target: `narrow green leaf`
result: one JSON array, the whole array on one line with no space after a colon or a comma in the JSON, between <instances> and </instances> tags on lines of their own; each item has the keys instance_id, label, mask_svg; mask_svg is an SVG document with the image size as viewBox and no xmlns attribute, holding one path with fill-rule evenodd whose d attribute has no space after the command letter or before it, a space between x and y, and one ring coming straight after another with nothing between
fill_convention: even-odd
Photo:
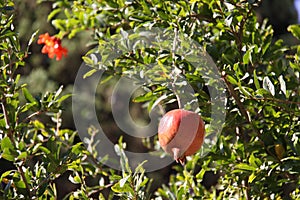
<instances>
[{"instance_id":1,"label":"narrow green leaf","mask_svg":"<svg viewBox=\"0 0 300 200\"><path fill-rule=\"evenodd\" d=\"M299 41L300 39L300 25L296 24L288 26L287 30L292 33L292 35L298 39Z\"/></svg>"},{"instance_id":2,"label":"narrow green leaf","mask_svg":"<svg viewBox=\"0 0 300 200\"><path fill-rule=\"evenodd\" d=\"M239 88L242 93L247 97L253 96L251 94L248 90L251 90L251 88L246 87L242 86L240 82L239 81L238 86Z\"/></svg>"},{"instance_id":3,"label":"narrow green leaf","mask_svg":"<svg viewBox=\"0 0 300 200\"><path fill-rule=\"evenodd\" d=\"M177 190L177 195L176 193L177 200L182 200L184 195L184 191L185 193L184 188L183 186L180 186L179 190Z\"/></svg>"},{"instance_id":4,"label":"narrow green leaf","mask_svg":"<svg viewBox=\"0 0 300 200\"><path fill-rule=\"evenodd\" d=\"M255 173L254 172L249 176L248 181L248 183L252 183L253 181L256 177Z\"/></svg>"},{"instance_id":5,"label":"narrow green leaf","mask_svg":"<svg viewBox=\"0 0 300 200\"><path fill-rule=\"evenodd\" d=\"M256 169L256 167L251 166L245 163L241 163L239 164L238 164L234 167L237 169L245 170L250 171L255 171Z\"/></svg>"},{"instance_id":6,"label":"narrow green leaf","mask_svg":"<svg viewBox=\"0 0 300 200\"><path fill-rule=\"evenodd\" d=\"M142 187L148 183L149 179L150 178L144 178L144 180L140 183L139 187Z\"/></svg>"},{"instance_id":7,"label":"narrow green leaf","mask_svg":"<svg viewBox=\"0 0 300 200\"><path fill-rule=\"evenodd\" d=\"M91 76L96 72L98 71L95 69L93 69L89 71L90 72L85 73L83 77L84 79Z\"/></svg>"},{"instance_id":8,"label":"narrow green leaf","mask_svg":"<svg viewBox=\"0 0 300 200\"><path fill-rule=\"evenodd\" d=\"M270 77L265 76L267 77L264 77L263 82L263 88L268 91L274 96L275 94L275 88L273 84L269 78Z\"/></svg>"},{"instance_id":9,"label":"narrow green leaf","mask_svg":"<svg viewBox=\"0 0 300 200\"><path fill-rule=\"evenodd\" d=\"M202 180L204 175L206 171L206 170L202 168L198 174L196 176L197 181L198 180Z\"/></svg>"},{"instance_id":10,"label":"narrow green leaf","mask_svg":"<svg viewBox=\"0 0 300 200\"><path fill-rule=\"evenodd\" d=\"M75 183L81 183L81 180L79 176L76 176L73 178Z\"/></svg>"},{"instance_id":11,"label":"narrow green leaf","mask_svg":"<svg viewBox=\"0 0 300 200\"><path fill-rule=\"evenodd\" d=\"M256 168L258 167L256 163L256 159L253 153L252 153L249 158L249 161L250 165Z\"/></svg>"},{"instance_id":12,"label":"narrow green leaf","mask_svg":"<svg viewBox=\"0 0 300 200\"><path fill-rule=\"evenodd\" d=\"M157 11L158 14L161 19L167 21L169 20L169 15L163 11Z\"/></svg>"},{"instance_id":13,"label":"narrow green leaf","mask_svg":"<svg viewBox=\"0 0 300 200\"><path fill-rule=\"evenodd\" d=\"M64 95L57 100L58 103L60 103L72 96L72 94L66 94L68 95Z\"/></svg>"},{"instance_id":14,"label":"narrow green leaf","mask_svg":"<svg viewBox=\"0 0 300 200\"><path fill-rule=\"evenodd\" d=\"M20 180L18 181L14 181L14 184L16 188L21 189L19 188L24 189L26 188L26 185L24 181Z\"/></svg>"},{"instance_id":15,"label":"narrow green leaf","mask_svg":"<svg viewBox=\"0 0 300 200\"><path fill-rule=\"evenodd\" d=\"M296 63L290 62L289 63L290 67L295 70L300 71L300 65ZM299 52L300 52L300 51L299 50Z\"/></svg>"},{"instance_id":16,"label":"narrow green leaf","mask_svg":"<svg viewBox=\"0 0 300 200\"><path fill-rule=\"evenodd\" d=\"M280 84L280 88L282 92L286 95L286 85L285 80L284 80L282 75L280 75L278 79Z\"/></svg>"},{"instance_id":17,"label":"narrow green leaf","mask_svg":"<svg viewBox=\"0 0 300 200\"><path fill-rule=\"evenodd\" d=\"M151 14L151 10L149 8L147 4L144 0L143 0L141 1L140 2L141 6L142 5L143 10L147 15L150 14Z\"/></svg>"},{"instance_id":18,"label":"narrow green leaf","mask_svg":"<svg viewBox=\"0 0 300 200\"><path fill-rule=\"evenodd\" d=\"M56 91L54 95L54 99L58 99L57 98L61 93L63 89L63 85L61 85L57 91Z\"/></svg>"},{"instance_id":19,"label":"narrow green leaf","mask_svg":"<svg viewBox=\"0 0 300 200\"><path fill-rule=\"evenodd\" d=\"M93 59L87 56L83 56L82 58L85 63L90 66L93 66L94 64L94 63ZM91 55L92 55L92 54L91 53Z\"/></svg>"},{"instance_id":20,"label":"narrow green leaf","mask_svg":"<svg viewBox=\"0 0 300 200\"><path fill-rule=\"evenodd\" d=\"M252 54L252 49L248 49L250 50L247 50L243 57L243 63L245 64L249 64L249 62L252 63L252 57L251 52Z\"/></svg>"},{"instance_id":21,"label":"narrow green leaf","mask_svg":"<svg viewBox=\"0 0 300 200\"><path fill-rule=\"evenodd\" d=\"M27 46L27 51L29 47L35 39L37 34L38 34L39 30L36 31L32 34Z\"/></svg>"},{"instance_id":22,"label":"narrow green leaf","mask_svg":"<svg viewBox=\"0 0 300 200\"><path fill-rule=\"evenodd\" d=\"M112 75L110 75L106 77L102 80L101 80L100 84L103 84L107 82L113 78L115 76Z\"/></svg>"},{"instance_id":23,"label":"narrow green leaf","mask_svg":"<svg viewBox=\"0 0 300 200\"><path fill-rule=\"evenodd\" d=\"M23 152L20 154L19 155L17 158L19 160L21 160L27 157L27 152L25 152L27 151Z\"/></svg>"},{"instance_id":24,"label":"narrow green leaf","mask_svg":"<svg viewBox=\"0 0 300 200\"><path fill-rule=\"evenodd\" d=\"M43 146L39 146L39 149L46 154L50 154L51 152L49 149Z\"/></svg>"},{"instance_id":25,"label":"narrow green leaf","mask_svg":"<svg viewBox=\"0 0 300 200\"><path fill-rule=\"evenodd\" d=\"M1 141L1 149L4 150L5 148L13 150L14 148L15 150L14 144L13 146L11 139L10 141L9 137L4 137Z\"/></svg>"},{"instance_id":26,"label":"narrow green leaf","mask_svg":"<svg viewBox=\"0 0 300 200\"><path fill-rule=\"evenodd\" d=\"M24 96L27 101L31 103L35 103L38 104L37 100L33 97L27 89L28 88L23 87L25 88L22 88L22 91Z\"/></svg>"},{"instance_id":27,"label":"narrow green leaf","mask_svg":"<svg viewBox=\"0 0 300 200\"><path fill-rule=\"evenodd\" d=\"M127 177L122 178L119 182L120 187L123 187L127 181L130 177L130 175L125 176Z\"/></svg>"},{"instance_id":28,"label":"narrow green leaf","mask_svg":"<svg viewBox=\"0 0 300 200\"><path fill-rule=\"evenodd\" d=\"M4 151L0 156L0 157L9 161L13 161L12 162L15 160L15 156L13 155L8 151Z\"/></svg>"},{"instance_id":29,"label":"narrow green leaf","mask_svg":"<svg viewBox=\"0 0 300 200\"><path fill-rule=\"evenodd\" d=\"M55 9L51 12L48 14L47 21L51 21L51 19L61 11L61 8L56 8L58 9Z\"/></svg>"},{"instance_id":30,"label":"narrow green leaf","mask_svg":"<svg viewBox=\"0 0 300 200\"><path fill-rule=\"evenodd\" d=\"M256 70L254 70L253 73L254 82L256 89L260 89L260 86L256 72Z\"/></svg>"},{"instance_id":31,"label":"narrow green leaf","mask_svg":"<svg viewBox=\"0 0 300 200\"><path fill-rule=\"evenodd\" d=\"M146 93L148 94L140 96L134 98L133 101L133 102L138 103L149 101L153 99L154 98L156 97L151 94Z\"/></svg>"},{"instance_id":32,"label":"narrow green leaf","mask_svg":"<svg viewBox=\"0 0 300 200\"><path fill-rule=\"evenodd\" d=\"M227 75L226 78L231 84L238 85L237 79L236 81L231 75Z\"/></svg>"},{"instance_id":33,"label":"narrow green leaf","mask_svg":"<svg viewBox=\"0 0 300 200\"><path fill-rule=\"evenodd\" d=\"M0 180L2 180L2 178L6 177L13 174L15 170L9 170L5 172L1 175Z\"/></svg>"},{"instance_id":34,"label":"narrow green leaf","mask_svg":"<svg viewBox=\"0 0 300 200\"><path fill-rule=\"evenodd\" d=\"M135 172L133 176L135 176L139 173L143 173L145 171L143 167L143 165L148 161L146 160L145 160L142 162L136 167Z\"/></svg>"},{"instance_id":35,"label":"narrow green leaf","mask_svg":"<svg viewBox=\"0 0 300 200\"><path fill-rule=\"evenodd\" d=\"M261 88L255 91L255 93L256 97L260 98L258 97L264 97L265 95L269 95L269 94L268 90L266 90L262 88Z\"/></svg>"},{"instance_id":36,"label":"narrow green leaf","mask_svg":"<svg viewBox=\"0 0 300 200\"><path fill-rule=\"evenodd\" d=\"M112 190L117 193L125 193L127 192L131 194L132 195L134 195L134 191L130 186L128 183L125 183L121 188L120 183L119 181L118 183L117 183L111 187Z\"/></svg>"}]
</instances>

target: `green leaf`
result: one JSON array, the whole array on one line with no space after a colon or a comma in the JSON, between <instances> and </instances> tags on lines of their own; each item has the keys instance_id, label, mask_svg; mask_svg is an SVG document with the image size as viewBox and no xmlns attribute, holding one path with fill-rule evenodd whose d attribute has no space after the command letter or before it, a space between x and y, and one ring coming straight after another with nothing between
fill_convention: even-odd
<instances>
[{"instance_id":1,"label":"green leaf","mask_svg":"<svg viewBox=\"0 0 300 200\"><path fill-rule=\"evenodd\" d=\"M29 47L35 39L36 35L38 34L39 30L36 31L32 34L27 46L27 52L29 49Z\"/></svg>"},{"instance_id":2,"label":"green leaf","mask_svg":"<svg viewBox=\"0 0 300 200\"><path fill-rule=\"evenodd\" d=\"M203 167L197 175L196 176L197 181L198 180L202 180L204 175L206 171Z\"/></svg>"},{"instance_id":3,"label":"green leaf","mask_svg":"<svg viewBox=\"0 0 300 200\"><path fill-rule=\"evenodd\" d=\"M239 88L242 93L247 97L253 96L251 95L252 89L251 88L245 87L241 85L241 82L239 82L238 85Z\"/></svg>"},{"instance_id":4,"label":"green leaf","mask_svg":"<svg viewBox=\"0 0 300 200\"><path fill-rule=\"evenodd\" d=\"M151 10L149 8L147 4L144 0L141 0L140 3L142 6L143 10L145 13L146 14L150 15L151 14Z\"/></svg>"},{"instance_id":5,"label":"green leaf","mask_svg":"<svg viewBox=\"0 0 300 200\"><path fill-rule=\"evenodd\" d=\"M120 182L119 182L117 183L111 187L112 190L117 193L131 193L129 194L134 195L134 191L130 186L128 183L124 183L124 186L123 184L121 188Z\"/></svg>"},{"instance_id":6,"label":"green leaf","mask_svg":"<svg viewBox=\"0 0 300 200\"><path fill-rule=\"evenodd\" d=\"M10 141L9 137L4 137L1 141L1 148L2 150L7 149L11 149L11 150L15 149L14 144L13 146L11 139Z\"/></svg>"},{"instance_id":7,"label":"green leaf","mask_svg":"<svg viewBox=\"0 0 300 200\"><path fill-rule=\"evenodd\" d=\"M260 85L257 77L256 70L254 70L253 73L254 82L256 89L260 89Z\"/></svg>"},{"instance_id":8,"label":"green leaf","mask_svg":"<svg viewBox=\"0 0 300 200\"><path fill-rule=\"evenodd\" d=\"M54 95L54 99L58 99L57 98L61 93L63 89L63 85L61 85L57 91L56 91Z\"/></svg>"},{"instance_id":9,"label":"green leaf","mask_svg":"<svg viewBox=\"0 0 300 200\"><path fill-rule=\"evenodd\" d=\"M292 69L299 71L300 71L300 65L297 63L289 62L289 66L290 65Z\"/></svg>"},{"instance_id":10,"label":"green leaf","mask_svg":"<svg viewBox=\"0 0 300 200\"><path fill-rule=\"evenodd\" d=\"M256 177L255 173L254 172L249 176L248 181L248 183L252 183L253 181Z\"/></svg>"},{"instance_id":11,"label":"green leaf","mask_svg":"<svg viewBox=\"0 0 300 200\"><path fill-rule=\"evenodd\" d=\"M49 15L48 13L47 21L49 21L56 15L61 11L61 8L56 8L58 9L54 9Z\"/></svg>"},{"instance_id":12,"label":"green leaf","mask_svg":"<svg viewBox=\"0 0 300 200\"><path fill-rule=\"evenodd\" d=\"M183 186L180 186L179 190L177 192L176 196L178 200L181 200L184 195L185 191Z\"/></svg>"},{"instance_id":13,"label":"green leaf","mask_svg":"<svg viewBox=\"0 0 300 200\"><path fill-rule=\"evenodd\" d=\"M21 107L21 111L22 113L27 111L31 109L30 108L34 107L36 104L36 102L32 102L34 103L27 103Z\"/></svg>"},{"instance_id":14,"label":"green leaf","mask_svg":"<svg viewBox=\"0 0 300 200\"><path fill-rule=\"evenodd\" d=\"M282 75L280 75L278 79L280 84L280 88L282 92L286 95L286 85L285 80L284 80Z\"/></svg>"},{"instance_id":15,"label":"green leaf","mask_svg":"<svg viewBox=\"0 0 300 200\"><path fill-rule=\"evenodd\" d=\"M256 97L263 97L270 94L269 93L267 90L266 90L262 88L259 89L255 91Z\"/></svg>"},{"instance_id":16,"label":"green leaf","mask_svg":"<svg viewBox=\"0 0 300 200\"><path fill-rule=\"evenodd\" d=\"M298 25L294 24L296 25L292 25L288 26L287 30L292 33L292 35L298 39L299 41L300 39L300 25L296 24Z\"/></svg>"},{"instance_id":17,"label":"green leaf","mask_svg":"<svg viewBox=\"0 0 300 200\"><path fill-rule=\"evenodd\" d=\"M15 156L11 154L11 153L8 149L4 149L4 150L0 157L1 157L9 161L13 161L12 162L15 160Z\"/></svg>"},{"instance_id":18,"label":"green leaf","mask_svg":"<svg viewBox=\"0 0 300 200\"><path fill-rule=\"evenodd\" d=\"M81 180L79 176L77 175L73 177L71 174L68 179L70 179L68 180L74 184L78 184L81 183Z\"/></svg>"},{"instance_id":19,"label":"green leaf","mask_svg":"<svg viewBox=\"0 0 300 200\"><path fill-rule=\"evenodd\" d=\"M156 97L151 93L153 92L151 92L147 93L147 94L136 97L133 99L133 102L138 103L149 101L153 99L154 98Z\"/></svg>"},{"instance_id":20,"label":"green leaf","mask_svg":"<svg viewBox=\"0 0 300 200\"><path fill-rule=\"evenodd\" d=\"M275 94L275 88L273 84L269 78L270 77L265 76L267 77L264 77L263 82L263 88L268 91L274 96Z\"/></svg>"},{"instance_id":21,"label":"green leaf","mask_svg":"<svg viewBox=\"0 0 300 200\"><path fill-rule=\"evenodd\" d=\"M143 165L148 161L146 160L145 160L142 162L136 167L135 172L133 176L135 176L139 173L144 173L145 169L144 171Z\"/></svg>"},{"instance_id":22,"label":"green leaf","mask_svg":"<svg viewBox=\"0 0 300 200\"><path fill-rule=\"evenodd\" d=\"M257 159L254 155L253 153L252 153L249 158L249 161L250 165L256 168L258 167L257 164Z\"/></svg>"},{"instance_id":23,"label":"green leaf","mask_svg":"<svg viewBox=\"0 0 300 200\"><path fill-rule=\"evenodd\" d=\"M110 75L104 78L104 79L100 81L100 84L103 84L107 82L113 78L115 76L112 75Z\"/></svg>"},{"instance_id":24,"label":"green leaf","mask_svg":"<svg viewBox=\"0 0 300 200\"><path fill-rule=\"evenodd\" d=\"M67 94L65 95L64 95L57 100L58 103L60 103L72 96L72 94Z\"/></svg>"},{"instance_id":25,"label":"green leaf","mask_svg":"<svg viewBox=\"0 0 300 200\"><path fill-rule=\"evenodd\" d=\"M93 69L89 71L90 72L85 73L83 77L84 79L91 76L99 70Z\"/></svg>"},{"instance_id":26,"label":"green leaf","mask_svg":"<svg viewBox=\"0 0 300 200\"><path fill-rule=\"evenodd\" d=\"M119 182L120 187L123 187L127 181L130 177L130 175L125 176L127 177L122 178Z\"/></svg>"},{"instance_id":27,"label":"green leaf","mask_svg":"<svg viewBox=\"0 0 300 200\"><path fill-rule=\"evenodd\" d=\"M245 163L242 163L238 164L234 167L237 169L251 171L255 171L256 169L256 167L251 166Z\"/></svg>"},{"instance_id":28,"label":"green leaf","mask_svg":"<svg viewBox=\"0 0 300 200\"><path fill-rule=\"evenodd\" d=\"M248 49L250 50L247 50L243 57L243 62L244 64L248 64L249 62L252 63L252 54L251 56L252 52L252 48Z\"/></svg>"},{"instance_id":29,"label":"green leaf","mask_svg":"<svg viewBox=\"0 0 300 200\"><path fill-rule=\"evenodd\" d=\"M39 149L46 154L50 154L51 152L49 149L43 146L39 146Z\"/></svg>"},{"instance_id":30,"label":"green leaf","mask_svg":"<svg viewBox=\"0 0 300 200\"><path fill-rule=\"evenodd\" d=\"M25 151L26 152L21 152L17 158L19 160L21 160L27 157L27 152Z\"/></svg>"},{"instance_id":31,"label":"green leaf","mask_svg":"<svg viewBox=\"0 0 300 200\"><path fill-rule=\"evenodd\" d=\"M235 78L234 79L231 75L227 75L226 78L231 84L238 85L237 79L236 81Z\"/></svg>"},{"instance_id":32,"label":"green leaf","mask_svg":"<svg viewBox=\"0 0 300 200\"><path fill-rule=\"evenodd\" d=\"M87 56L83 56L82 58L85 63L90 66L93 66L94 65L94 61L92 60L93 59Z\"/></svg>"},{"instance_id":33,"label":"green leaf","mask_svg":"<svg viewBox=\"0 0 300 200\"><path fill-rule=\"evenodd\" d=\"M25 189L26 187L26 185L24 181L20 180L18 181L14 181L14 184L16 188L20 188Z\"/></svg>"},{"instance_id":34,"label":"green leaf","mask_svg":"<svg viewBox=\"0 0 300 200\"><path fill-rule=\"evenodd\" d=\"M149 179L150 178L144 178L144 180L140 183L139 187L143 187L144 186L148 183Z\"/></svg>"},{"instance_id":35,"label":"green leaf","mask_svg":"<svg viewBox=\"0 0 300 200\"><path fill-rule=\"evenodd\" d=\"M163 11L157 11L158 14L161 19L167 21L169 20L169 15Z\"/></svg>"},{"instance_id":36,"label":"green leaf","mask_svg":"<svg viewBox=\"0 0 300 200\"><path fill-rule=\"evenodd\" d=\"M9 170L5 172L1 175L0 180L4 179L3 178L13 174L15 170Z\"/></svg>"},{"instance_id":37,"label":"green leaf","mask_svg":"<svg viewBox=\"0 0 300 200\"><path fill-rule=\"evenodd\" d=\"M25 88L22 88L22 91L24 96L27 101L31 103L35 103L38 104L37 100L33 97L27 89L28 88L23 87Z\"/></svg>"},{"instance_id":38,"label":"green leaf","mask_svg":"<svg viewBox=\"0 0 300 200\"><path fill-rule=\"evenodd\" d=\"M37 129L45 129L45 125L41 122L37 120L30 122L33 123L34 127Z\"/></svg>"}]
</instances>

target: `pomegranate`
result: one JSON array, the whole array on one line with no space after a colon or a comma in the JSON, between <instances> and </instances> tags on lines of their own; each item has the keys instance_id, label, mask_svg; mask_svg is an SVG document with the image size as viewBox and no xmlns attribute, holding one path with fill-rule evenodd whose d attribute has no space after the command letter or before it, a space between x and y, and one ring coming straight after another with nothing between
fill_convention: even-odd
<instances>
[{"instance_id":1,"label":"pomegranate","mask_svg":"<svg viewBox=\"0 0 300 200\"><path fill-rule=\"evenodd\" d=\"M177 163L178 161L183 165L185 162L186 156L192 155L198 151L201 147L204 139L205 132L204 123L200 116L196 113L189 111L181 109L176 109L168 112L164 115L160 121L158 128L158 136L160 145L164 151L170 154L174 159Z\"/></svg>"}]
</instances>

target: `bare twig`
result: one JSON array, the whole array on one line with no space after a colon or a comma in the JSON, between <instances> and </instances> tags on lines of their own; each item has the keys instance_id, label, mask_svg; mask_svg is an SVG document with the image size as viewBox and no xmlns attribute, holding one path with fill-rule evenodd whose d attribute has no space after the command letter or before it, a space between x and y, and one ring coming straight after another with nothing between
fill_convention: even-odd
<instances>
[{"instance_id":1,"label":"bare twig","mask_svg":"<svg viewBox=\"0 0 300 200\"><path fill-rule=\"evenodd\" d=\"M29 120L35 116L39 115L47 111L40 110L38 111L37 111L31 114L25 118L22 122L23 123Z\"/></svg>"}]
</instances>

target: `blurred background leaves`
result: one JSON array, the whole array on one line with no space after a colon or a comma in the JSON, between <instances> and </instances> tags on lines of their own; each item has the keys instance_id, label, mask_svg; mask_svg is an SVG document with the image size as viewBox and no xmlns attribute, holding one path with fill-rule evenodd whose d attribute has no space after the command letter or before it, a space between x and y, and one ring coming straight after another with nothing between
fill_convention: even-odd
<instances>
[{"instance_id":1,"label":"blurred background leaves","mask_svg":"<svg viewBox=\"0 0 300 200\"><path fill-rule=\"evenodd\" d=\"M116 198L114 192L126 199L142 198L145 190L158 199L216 198L221 199L300 199L299 160L300 149L299 98L299 25L289 25L297 23L297 13L292 0L232 1L153 1L51 1L17 0L14 5L1 0L1 6L5 4L5 13L15 13L13 21L14 28L1 26L1 38L4 46L3 36L15 41L18 36L21 41L10 44L17 50L14 56L19 66L15 74L21 74L19 85L28 84L21 95L20 88L11 87L5 65L6 59L2 59L1 73L1 100L3 104L7 101L8 118L12 121L18 121L14 112L21 104L25 115L27 111L40 112L52 99L58 103L51 106L47 115L30 118L17 126L8 128L5 125L5 109L1 109L1 173L2 186L1 193L3 197L20 198L31 198L35 197L63 199ZM212 57L220 71L224 72L228 93L227 117L222 134L209 155L200 160L198 153L188 160L187 166L182 167L175 164L156 172L143 174L116 172L101 165L95 159L83 146L75 130L72 117L70 97L61 104L54 98L62 85L64 89L61 95L71 93L76 74L82 62L82 57L106 37L138 26L169 28L178 28L202 45ZM140 141L124 136L123 141L118 139L122 133L113 120L109 104L111 92L117 79L111 79L99 87L97 93L99 97L96 105L102 127L113 142L119 144L119 154L123 147L122 142L126 142L128 147L135 146L134 150L143 151L148 150ZM134 74L144 69L141 63L151 63L157 54L164 65L171 65L174 58L166 56L166 52L146 50L132 55L128 54L119 60L120 68L115 65L110 66L107 76L122 75L125 69ZM42 47L33 42L29 49L30 55L26 56L19 50L27 48L28 41L36 30L63 38L63 45L69 49L68 57L57 62L40 53ZM177 107L176 98L163 84L152 85L148 83L145 87L147 92L136 97L131 110L133 116L147 122L148 118L143 103L153 102L162 96L167 100L163 106L167 110ZM202 115L209 121L209 98L203 79L193 67L178 57L176 65L196 91ZM146 142L148 147L155 148L154 138ZM7 49L2 45L1 56L6 58ZM150 189L145 187L149 183L147 177L154 180ZM19 133L14 140L8 131ZM139 195L134 188L142 188ZM143 172L143 168L138 168L135 172ZM6 98L5 94L11 94L12 98ZM135 68L130 68L135 64L140 64ZM121 157L121 162L125 162L125 157ZM43 106L35 102L44 102Z\"/></svg>"}]
</instances>

